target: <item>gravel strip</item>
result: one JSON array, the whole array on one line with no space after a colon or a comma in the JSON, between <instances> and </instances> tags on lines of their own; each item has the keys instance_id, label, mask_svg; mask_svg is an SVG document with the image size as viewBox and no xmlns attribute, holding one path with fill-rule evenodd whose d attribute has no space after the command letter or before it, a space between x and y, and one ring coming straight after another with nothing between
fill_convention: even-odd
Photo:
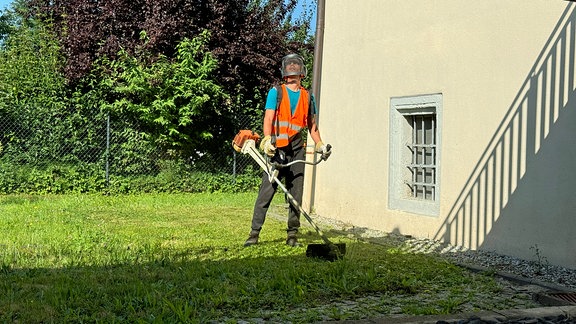
<instances>
[{"instance_id":1,"label":"gravel strip","mask_svg":"<svg viewBox=\"0 0 576 324\"><path fill-rule=\"evenodd\" d=\"M428 239L421 239L354 226L332 219L314 216L314 220L323 228L329 228L344 235L378 244L381 243L402 245L407 252L434 254L444 257L457 264L474 267L480 267L501 273L513 274L520 277L555 285L559 289L576 291L576 270L548 264L545 260L525 260L499 254L491 251L473 250L451 245Z\"/></svg>"}]
</instances>

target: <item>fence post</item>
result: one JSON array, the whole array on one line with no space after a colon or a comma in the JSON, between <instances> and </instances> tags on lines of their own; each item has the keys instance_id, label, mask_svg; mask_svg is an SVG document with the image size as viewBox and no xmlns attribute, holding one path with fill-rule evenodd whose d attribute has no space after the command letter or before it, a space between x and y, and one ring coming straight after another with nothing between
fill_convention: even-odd
<instances>
[{"instance_id":1,"label":"fence post","mask_svg":"<svg viewBox=\"0 0 576 324\"><path fill-rule=\"evenodd\" d=\"M110 114L108 111L107 118L107 124L106 143L106 168L105 172L106 182L107 187L109 187L109 166L110 146Z\"/></svg>"},{"instance_id":2,"label":"fence post","mask_svg":"<svg viewBox=\"0 0 576 324\"><path fill-rule=\"evenodd\" d=\"M233 177L234 181L236 181L237 165L237 153L234 149L233 154Z\"/></svg>"}]
</instances>

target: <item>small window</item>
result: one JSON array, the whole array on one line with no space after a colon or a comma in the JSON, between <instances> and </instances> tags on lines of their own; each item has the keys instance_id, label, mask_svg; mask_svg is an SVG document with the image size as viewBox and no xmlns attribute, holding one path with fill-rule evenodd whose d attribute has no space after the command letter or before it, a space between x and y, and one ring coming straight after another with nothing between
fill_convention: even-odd
<instances>
[{"instance_id":1,"label":"small window","mask_svg":"<svg viewBox=\"0 0 576 324\"><path fill-rule=\"evenodd\" d=\"M390 139L390 155L389 208L433 216L437 216L439 212L439 199L440 139L440 119L442 108L442 94L391 98Z\"/></svg>"}]
</instances>

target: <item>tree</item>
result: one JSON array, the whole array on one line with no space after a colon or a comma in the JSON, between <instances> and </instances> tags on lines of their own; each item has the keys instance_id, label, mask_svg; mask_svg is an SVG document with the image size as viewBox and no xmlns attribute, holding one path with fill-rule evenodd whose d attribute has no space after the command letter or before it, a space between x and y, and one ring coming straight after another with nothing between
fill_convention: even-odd
<instances>
[{"instance_id":1,"label":"tree","mask_svg":"<svg viewBox=\"0 0 576 324\"><path fill-rule=\"evenodd\" d=\"M14 1L9 8L4 10L5 11L0 10L0 46L3 45L10 34L16 31L17 26L21 24L21 13L23 13L26 8L26 0L14 0Z\"/></svg>"},{"instance_id":2,"label":"tree","mask_svg":"<svg viewBox=\"0 0 576 324\"><path fill-rule=\"evenodd\" d=\"M0 140L6 144L10 143L15 153L11 160L22 160L22 162L30 162L51 154L56 157L60 151L53 148L67 135L60 132L55 132L46 121L60 120L66 109L65 80L61 72L62 59L59 46L49 28L36 21L28 20L12 27L9 36L5 41L4 48L0 53L0 115L4 124L12 127L4 128L0 136Z\"/></svg>"},{"instance_id":3,"label":"tree","mask_svg":"<svg viewBox=\"0 0 576 324\"><path fill-rule=\"evenodd\" d=\"M262 91L278 78L278 62L283 55L294 51L311 50L310 46L305 44L301 40L289 41L290 34L301 28L308 28L303 21L294 26L289 22L297 1L271 0L110 0L105 1L83 0L32 0L30 5L36 15L52 22L67 58L66 75L70 81L76 81L89 72L95 59L103 54L114 59L121 48L132 54L140 44L139 36L141 31L145 31L149 37L147 48L151 53L172 59L176 54L176 46L183 38L193 38L207 28L212 34L208 47L219 63L217 79L231 93L258 90Z\"/></svg>"},{"instance_id":4,"label":"tree","mask_svg":"<svg viewBox=\"0 0 576 324\"><path fill-rule=\"evenodd\" d=\"M4 44L3 43L9 33L10 29L10 27L9 16L5 13L1 11L0 12L0 44Z\"/></svg>"},{"instance_id":5,"label":"tree","mask_svg":"<svg viewBox=\"0 0 576 324\"><path fill-rule=\"evenodd\" d=\"M240 0L68 0L30 0L30 9L34 16L51 22L63 48L66 59L65 73L70 87L80 87L80 92L92 91L85 77L91 73L95 62L103 58L112 61L133 57L142 66L159 68L157 61L168 63L178 61L178 43L185 39L193 39L207 29L211 34L205 46L217 63L211 77L225 95L211 98L211 105L220 109L204 110L205 118L210 134L202 133L205 138L211 138L210 147L221 151L230 149L229 142L239 127L255 128L259 126L262 116L261 104L269 87L280 79L279 60L289 52L312 51L312 47L296 37L297 31L308 27L305 22L292 23L291 14L298 0ZM189 138L187 147L183 142L178 144L184 152L198 151L196 140ZM125 92L102 93L102 96L112 96L107 102L115 102ZM239 125L237 118L240 114L250 116L248 124ZM140 37L143 31L147 36L147 41L143 45ZM172 116L169 120L181 120L179 116ZM181 123L176 129L186 126ZM104 69L98 73L109 73Z\"/></svg>"}]
</instances>

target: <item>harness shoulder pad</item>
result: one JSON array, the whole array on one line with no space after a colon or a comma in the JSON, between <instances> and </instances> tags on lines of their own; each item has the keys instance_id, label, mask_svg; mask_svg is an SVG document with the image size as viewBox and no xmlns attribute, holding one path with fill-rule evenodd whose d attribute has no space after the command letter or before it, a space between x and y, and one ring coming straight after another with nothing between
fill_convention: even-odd
<instances>
[{"instance_id":1,"label":"harness shoulder pad","mask_svg":"<svg viewBox=\"0 0 576 324\"><path fill-rule=\"evenodd\" d=\"M278 111L282 98L283 93L281 85L276 85L274 86L277 92L277 100L276 111Z\"/></svg>"}]
</instances>

